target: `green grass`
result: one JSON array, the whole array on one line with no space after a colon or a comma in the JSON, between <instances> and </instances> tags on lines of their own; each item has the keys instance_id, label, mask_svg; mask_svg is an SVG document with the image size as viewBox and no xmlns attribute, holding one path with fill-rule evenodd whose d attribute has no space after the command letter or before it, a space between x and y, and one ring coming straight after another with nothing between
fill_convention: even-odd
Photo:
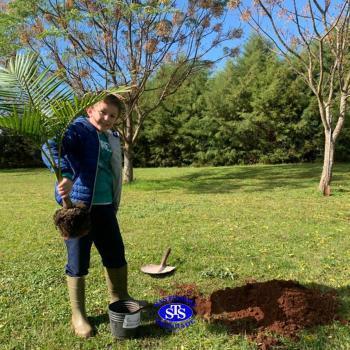
<instances>
[{"instance_id":1,"label":"green grass","mask_svg":"<svg viewBox=\"0 0 350 350\"><path fill-rule=\"evenodd\" d=\"M133 296L154 301L160 297L159 289L171 290L174 284L193 282L206 294L218 289L243 285L248 277L263 281L275 278L297 280L304 284L337 289L341 303L341 313L345 318L350 319L350 255L349 218L350 164L336 164L331 197L325 198L317 192L321 164L306 165L246 166L210 168L185 168L135 169L136 182L123 188L122 203L118 216L124 239L129 267L129 288ZM95 337L85 341L74 337L69 327L70 314L64 276L65 253L64 245L53 225L52 215L57 206L53 198L53 176L45 169L0 170L0 349L8 349L204 349L256 349L244 336L229 336L223 327L210 327L201 321L176 334L169 334L145 322L144 328L149 334L143 338L116 342L110 334L107 313L108 298L100 258L93 247L90 272L87 281L87 307L89 316L98 333ZM284 339L285 349L350 349L350 328L337 322L331 325L310 330L302 334L300 342L293 344ZM162 252L168 246L173 247L169 263L177 266L177 271L173 276L162 279L153 279L138 270L145 263L159 262Z\"/></svg>"}]
</instances>

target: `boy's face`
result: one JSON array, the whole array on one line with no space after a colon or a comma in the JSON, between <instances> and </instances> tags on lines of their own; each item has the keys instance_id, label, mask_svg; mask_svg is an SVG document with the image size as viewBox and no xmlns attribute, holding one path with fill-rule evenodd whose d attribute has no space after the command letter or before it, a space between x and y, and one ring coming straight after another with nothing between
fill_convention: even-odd
<instances>
[{"instance_id":1,"label":"boy's face","mask_svg":"<svg viewBox=\"0 0 350 350\"><path fill-rule=\"evenodd\" d=\"M118 107L112 104L108 104L103 101L101 101L92 106L87 109L87 113L89 117L89 121L100 131L105 131L111 128L116 121L119 115L119 111Z\"/></svg>"}]
</instances>

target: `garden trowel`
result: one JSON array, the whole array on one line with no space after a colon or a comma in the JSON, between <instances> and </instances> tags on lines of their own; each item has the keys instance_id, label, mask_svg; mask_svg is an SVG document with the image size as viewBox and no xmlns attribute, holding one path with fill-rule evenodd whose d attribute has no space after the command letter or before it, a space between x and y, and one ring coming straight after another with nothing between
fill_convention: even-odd
<instances>
[{"instance_id":1,"label":"garden trowel","mask_svg":"<svg viewBox=\"0 0 350 350\"><path fill-rule=\"evenodd\" d=\"M160 265L153 264L149 264L141 267L141 271L148 274L153 275L161 275L169 273L175 270L177 268L174 266L167 266L166 263L171 251L171 248L167 248L163 255Z\"/></svg>"}]
</instances>

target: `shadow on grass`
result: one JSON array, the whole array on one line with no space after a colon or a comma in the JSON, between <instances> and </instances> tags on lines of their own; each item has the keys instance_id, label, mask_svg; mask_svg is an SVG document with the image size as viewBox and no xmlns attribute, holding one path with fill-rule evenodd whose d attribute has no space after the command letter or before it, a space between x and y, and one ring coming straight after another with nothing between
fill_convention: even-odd
<instances>
[{"instance_id":1,"label":"shadow on grass","mask_svg":"<svg viewBox=\"0 0 350 350\"><path fill-rule=\"evenodd\" d=\"M350 323L350 285L345 286L337 288L334 288L326 285L322 285L317 283L309 283L304 285L307 286L305 287L317 289L323 292L330 292L334 291L337 295L337 299L339 302L337 313L341 318L346 318Z\"/></svg>"},{"instance_id":2,"label":"shadow on grass","mask_svg":"<svg viewBox=\"0 0 350 350\"><path fill-rule=\"evenodd\" d=\"M229 193L237 190L248 193L260 191L269 191L280 188L288 190L293 189L317 188L322 169L322 163L304 163L301 164L263 165L241 166L217 167L187 168L178 168L174 171L172 170L167 178L157 178L157 175L150 179L141 179L127 185L133 188L146 191L170 191L176 189L181 189L191 193ZM333 183L346 184L350 178L349 173L350 167L350 163L336 163L334 168ZM24 176L38 173L42 173L44 168L19 168L17 169L0 169L0 174L11 174L11 176ZM334 194L350 192L350 188L335 188ZM160 170L166 173L166 168ZM177 173L184 173L178 177ZM154 169L147 169L145 171L151 171Z\"/></svg>"},{"instance_id":3,"label":"shadow on grass","mask_svg":"<svg viewBox=\"0 0 350 350\"><path fill-rule=\"evenodd\" d=\"M167 279L169 277L173 277L173 276L176 272L176 270L172 270L172 271L164 273L152 273L148 274L151 278L156 279Z\"/></svg>"},{"instance_id":4,"label":"shadow on grass","mask_svg":"<svg viewBox=\"0 0 350 350\"><path fill-rule=\"evenodd\" d=\"M214 168L184 168L184 175L163 179L141 180L130 185L145 191L152 190L161 190L184 189L191 193L221 193L230 192L238 190L245 192L267 191L279 188L290 189L315 188L318 184L322 169L322 164L316 163L312 164L299 164L252 166L222 167ZM333 183L339 182L343 183L350 178L348 175L350 168L349 164L338 164L335 168L333 179ZM341 188L338 192L350 192L350 189Z\"/></svg>"},{"instance_id":5,"label":"shadow on grass","mask_svg":"<svg viewBox=\"0 0 350 350\"><path fill-rule=\"evenodd\" d=\"M0 169L0 175L4 173L5 174L13 174L10 176L23 176L32 173L41 173L44 171L42 170L47 170L49 172L47 169L48 168L40 167L35 167L31 168L12 168Z\"/></svg>"},{"instance_id":6,"label":"shadow on grass","mask_svg":"<svg viewBox=\"0 0 350 350\"><path fill-rule=\"evenodd\" d=\"M330 334L330 330L325 327L335 324L341 327L344 326L348 328L350 324L350 285L339 288L335 288L328 286L315 283L311 283L300 286L309 289L314 289L324 294L316 297L318 302L313 299L307 299L307 307L305 311L305 320L307 321L315 307L319 309L320 317L323 321L328 320L328 321L316 326L306 326L298 331L298 328L291 333L290 337L284 337L280 335L267 332L265 336L258 336L259 342L266 337L267 341L275 340L278 349L304 349L303 339L302 335L307 335L307 349L322 349L328 346L332 346L333 342L337 337ZM232 334L236 335L247 336L251 339L255 338L262 327L272 326L276 321L279 325L279 317L284 314L285 301L283 301L283 309L279 301L281 294L262 295L253 300L248 298L239 299L240 292L236 294L233 304L237 298L242 301L240 303L241 308L229 303L225 304L219 306L220 311L212 321L206 323L206 327L208 331L214 334ZM329 312L331 308L327 302L331 300L331 295L336 295L336 311L334 319L323 319L324 313ZM227 313L234 312L241 312L248 309L256 310L258 319L252 316L230 318ZM300 302L297 298L289 301L297 313L300 306ZM276 306L272 309L266 307L266 297L271 299L270 304ZM294 314L292 308L289 313ZM312 321L318 321L317 317ZM234 290L238 291L239 287Z\"/></svg>"}]
</instances>

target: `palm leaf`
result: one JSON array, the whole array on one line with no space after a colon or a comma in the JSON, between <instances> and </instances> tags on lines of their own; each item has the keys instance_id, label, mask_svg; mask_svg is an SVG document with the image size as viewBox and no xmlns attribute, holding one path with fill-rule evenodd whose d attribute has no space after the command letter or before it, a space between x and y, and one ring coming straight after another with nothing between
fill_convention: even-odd
<instances>
[{"instance_id":1,"label":"palm leaf","mask_svg":"<svg viewBox=\"0 0 350 350\"><path fill-rule=\"evenodd\" d=\"M38 111L34 110L29 107L27 107L22 110L21 116L14 107L12 114L0 115L0 128L4 128L12 131L18 134L23 135L31 139L39 145L45 140L45 130L43 129L42 116Z\"/></svg>"},{"instance_id":2,"label":"palm leaf","mask_svg":"<svg viewBox=\"0 0 350 350\"><path fill-rule=\"evenodd\" d=\"M23 112L23 106L31 104L33 109L39 109L43 114L47 114L51 113L50 104L52 100L63 100L72 98L73 92L70 88L64 81L59 79L56 74L50 75L50 68L39 71L38 56L33 54L27 55L22 55L18 54L16 57L11 59L7 68L0 67L0 110L5 111L11 111L14 105L18 113Z\"/></svg>"}]
</instances>

